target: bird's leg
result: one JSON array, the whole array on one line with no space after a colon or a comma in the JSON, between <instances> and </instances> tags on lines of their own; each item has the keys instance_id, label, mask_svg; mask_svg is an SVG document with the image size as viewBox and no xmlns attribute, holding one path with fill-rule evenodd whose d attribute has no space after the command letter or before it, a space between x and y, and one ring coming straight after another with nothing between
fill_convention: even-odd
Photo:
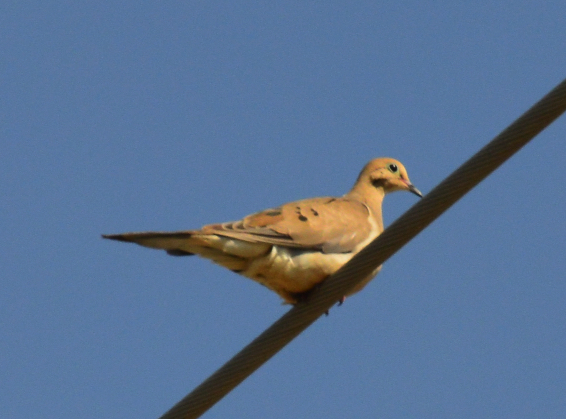
<instances>
[{"instance_id":1,"label":"bird's leg","mask_svg":"<svg viewBox=\"0 0 566 419\"><path fill-rule=\"evenodd\" d=\"M298 293L294 293L290 294L291 298L296 302L292 304L294 305L308 302L310 296L314 289L318 288L321 284L317 284L316 286L309 290L305 292ZM343 304L346 299L346 296L343 296L338 300L337 305L340 306ZM329 310L327 310L323 313L327 316L329 315Z\"/></svg>"},{"instance_id":2,"label":"bird's leg","mask_svg":"<svg viewBox=\"0 0 566 419\"><path fill-rule=\"evenodd\" d=\"M308 302L311 292L311 290L304 292L293 293L289 293L289 300L294 300L294 303L291 303L294 305Z\"/></svg>"}]
</instances>

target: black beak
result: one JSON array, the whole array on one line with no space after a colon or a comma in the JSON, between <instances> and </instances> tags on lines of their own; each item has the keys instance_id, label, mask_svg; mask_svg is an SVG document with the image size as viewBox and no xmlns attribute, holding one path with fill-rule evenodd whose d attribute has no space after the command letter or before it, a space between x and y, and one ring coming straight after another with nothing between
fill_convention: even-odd
<instances>
[{"instance_id":1,"label":"black beak","mask_svg":"<svg viewBox=\"0 0 566 419\"><path fill-rule=\"evenodd\" d=\"M423 196L423 195L414 185L410 184L407 186L409 187L409 191L414 194L420 197L421 199Z\"/></svg>"}]
</instances>

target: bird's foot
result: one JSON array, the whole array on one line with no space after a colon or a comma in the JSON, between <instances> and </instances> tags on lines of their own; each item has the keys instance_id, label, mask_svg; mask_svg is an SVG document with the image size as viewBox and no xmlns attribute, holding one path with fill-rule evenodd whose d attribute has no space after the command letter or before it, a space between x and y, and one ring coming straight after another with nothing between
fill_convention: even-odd
<instances>
[{"instance_id":1,"label":"bird's foot","mask_svg":"<svg viewBox=\"0 0 566 419\"><path fill-rule=\"evenodd\" d=\"M293 305L295 305L301 303L307 303L312 292L319 285L312 289L308 291L300 293L296 293L290 294L290 296L294 301ZM346 300L346 296L342 296L337 302L337 306L341 306L344 302ZM329 310L327 310L323 313L327 316L329 315Z\"/></svg>"}]
</instances>

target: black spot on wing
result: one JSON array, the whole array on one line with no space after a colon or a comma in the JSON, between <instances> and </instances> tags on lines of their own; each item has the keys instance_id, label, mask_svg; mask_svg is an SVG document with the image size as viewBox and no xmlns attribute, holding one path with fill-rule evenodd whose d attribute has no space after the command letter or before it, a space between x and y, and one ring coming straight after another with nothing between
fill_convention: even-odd
<instances>
[{"instance_id":1,"label":"black spot on wing","mask_svg":"<svg viewBox=\"0 0 566 419\"><path fill-rule=\"evenodd\" d=\"M298 219L303 222L304 222L308 221L307 217L303 216L305 215L300 214L299 215Z\"/></svg>"},{"instance_id":2,"label":"black spot on wing","mask_svg":"<svg viewBox=\"0 0 566 419\"><path fill-rule=\"evenodd\" d=\"M279 209L272 209L274 210L269 210L264 213L265 215L270 216L274 216L272 217L278 216L282 214L282 211Z\"/></svg>"}]
</instances>

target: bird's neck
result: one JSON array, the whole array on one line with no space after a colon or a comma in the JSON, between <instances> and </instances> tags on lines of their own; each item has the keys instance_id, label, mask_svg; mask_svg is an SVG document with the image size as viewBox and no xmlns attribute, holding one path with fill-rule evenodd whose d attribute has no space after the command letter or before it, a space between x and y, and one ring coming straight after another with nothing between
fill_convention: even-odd
<instances>
[{"instance_id":1,"label":"bird's neck","mask_svg":"<svg viewBox=\"0 0 566 419\"><path fill-rule=\"evenodd\" d=\"M347 198L354 199L363 203L369 208L381 234L383 230L382 204L385 194L383 187L365 187L365 188L361 187L354 187L346 196ZM367 188L372 190L363 190Z\"/></svg>"}]
</instances>

